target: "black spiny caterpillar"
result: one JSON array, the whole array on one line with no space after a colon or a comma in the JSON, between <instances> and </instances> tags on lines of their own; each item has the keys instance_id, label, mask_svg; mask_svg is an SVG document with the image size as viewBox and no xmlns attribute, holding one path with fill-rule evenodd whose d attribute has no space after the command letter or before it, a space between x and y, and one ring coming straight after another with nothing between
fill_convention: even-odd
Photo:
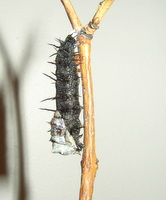
<instances>
[{"instance_id":1,"label":"black spiny caterpillar","mask_svg":"<svg viewBox=\"0 0 166 200\"><path fill-rule=\"evenodd\" d=\"M56 88L56 97L53 99L56 99L56 111L50 123L51 125L51 140L53 143L53 152L58 153L65 154L63 155L78 153L82 150L83 144L79 140L81 136L80 133L80 128L82 128L82 125L80 121L79 116L81 111L81 107L79 101L79 85L80 79L78 75L77 68L78 65L76 57L78 57L78 53L75 53L76 43L75 39L72 35L68 35L64 41L58 39L60 46L53 45L57 51L55 60L56 70L55 74L56 76L55 86ZM66 148L65 144L70 148Z\"/></svg>"}]
</instances>

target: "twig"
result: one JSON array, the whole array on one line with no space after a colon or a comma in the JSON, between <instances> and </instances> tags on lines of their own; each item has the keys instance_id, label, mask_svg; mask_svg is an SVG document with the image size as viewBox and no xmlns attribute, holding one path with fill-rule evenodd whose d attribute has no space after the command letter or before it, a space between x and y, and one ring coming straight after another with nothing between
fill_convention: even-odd
<instances>
[{"instance_id":1,"label":"twig","mask_svg":"<svg viewBox=\"0 0 166 200\"><path fill-rule=\"evenodd\" d=\"M102 19L112 4L113 4L114 0L105 0L101 2L100 2L97 10L91 21L90 21L88 25L84 26L84 29L87 34L91 34L93 35L95 31L99 28L99 25Z\"/></svg>"},{"instance_id":2,"label":"twig","mask_svg":"<svg viewBox=\"0 0 166 200\"><path fill-rule=\"evenodd\" d=\"M81 163L82 171L81 183L79 200L92 200L92 197L96 172L98 168L98 161L96 157L95 144L95 136L94 103L93 94L92 77L90 60L91 42L91 37L98 28L101 21L107 11L114 1L115 0L106 0L101 2L100 3L98 9L93 18L91 22L86 26L82 27L79 38L78 36L79 45L78 45L81 63L80 66L81 70L82 84L83 90L84 112L84 140L85 150L84 150ZM61 0L64 6L72 26L78 32L81 26L81 23L74 9L69 0Z\"/></svg>"},{"instance_id":3,"label":"twig","mask_svg":"<svg viewBox=\"0 0 166 200\"><path fill-rule=\"evenodd\" d=\"M79 31L80 27L82 27L82 25L74 9L74 8L71 3L70 0L61 0L62 4L63 4L69 19L71 24L74 30L75 29L77 31Z\"/></svg>"}]
</instances>

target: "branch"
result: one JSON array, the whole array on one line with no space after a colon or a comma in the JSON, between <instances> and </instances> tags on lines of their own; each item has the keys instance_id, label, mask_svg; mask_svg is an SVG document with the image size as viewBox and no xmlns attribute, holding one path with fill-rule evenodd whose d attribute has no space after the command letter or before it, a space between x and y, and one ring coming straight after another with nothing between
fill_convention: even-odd
<instances>
[{"instance_id":1,"label":"branch","mask_svg":"<svg viewBox=\"0 0 166 200\"><path fill-rule=\"evenodd\" d=\"M101 2L100 2L97 10L91 21L90 20L89 24L83 27L84 31L85 32L87 33L85 34L89 34L93 35L95 31L99 28L99 25L102 19L112 4L113 4L114 0L105 0Z\"/></svg>"},{"instance_id":2,"label":"branch","mask_svg":"<svg viewBox=\"0 0 166 200\"><path fill-rule=\"evenodd\" d=\"M81 183L79 200L92 200L92 197L96 172L98 168L98 161L96 157L95 144L95 129L94 110L93 87L92 80L92 76L90 60L91 42L91 37L98 28L101 21L107 11L114 1L115 0L106 0L101 2L100 3L98 9L94 16L89 24L83 27L78 37L79 45L78 44L80 59L80 65L82 81L83 94L84 110L84 140L85 150L84 150L81 163L82 171ZM76 31L80 31L81 23L74 9L69 0L61 0L64 6L72 26Z\"/></svg>"},{"instance_id":3,"label":"branch","mask_svg":"<svg viewBox=\"0 0 166 200\"><path fill-rule=\"evenodd\" d=\"M80 68L81 66L82 84L83 89L84 109L84 141L85 149L83 153L81 165L82 169L82 175L80 193L80 200L91 200L92 198L94 183L96 172L98 168L98 164L97 166L98 161L96 157L95 148L95 132L94 111L94 105L93 92L92 79L92 75L90 61L90 57L91 43L90 39L86 38L86 36L80 36L79 38L78 36L79 44L79 50L81 63Z\"/></svg>"},{"instance_id":4,"label":"branch","mask_svg":"<svg viewBox=\"0 0 166 200\"><path fill-rule=\"evenodd\" d=\"M75 29L77 31L79 31L82 26L82 25L72 5L70 1L71 0L61 0L62 3L65 9L71 24L74 30Z\"/></svg>"}]
</instances>

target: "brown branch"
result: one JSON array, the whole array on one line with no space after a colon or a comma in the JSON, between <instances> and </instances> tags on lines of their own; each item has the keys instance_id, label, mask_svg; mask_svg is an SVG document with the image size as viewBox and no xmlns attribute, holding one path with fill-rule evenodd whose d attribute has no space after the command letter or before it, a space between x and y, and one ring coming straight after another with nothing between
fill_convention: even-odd
<instances>
[{"instance_id":1,"label":"brown branch","mask_svg":"<svg viewBox=\"0 0 166 200\"><path fill-rule=\"evenodd\" d=\"M98 9L94 16L92 20L94 24L99 24L106 13L114 1L115 0L105 0L101 2L100 3Z\"/></svg>"},{"instance_id":2,"label":"brown branch","mask_svg":"<svg viewBox=\"0 0 166 200\"><path fill-rule=\"evenodd\" d=\"M113 4L114 0L105 0L101 2L100 1L97 11L90 22L89 23L88 25L84 26L84 28L83 28L86 33L89 34L93 35L95 31L99 28L99 25L102 19L112 4Z\"/></svg>"},{"instance_id":3,"label":"brown branch","mask_svg":"<svg viewBox=\"0 0 166 200\"><path fill-rule=\"evenodd\" d=\"M90 57L91 43L90 39L89 39L82 35L82 36L78 37L79 43L79 50L81 57L81 63L80 68L81 66L82 82L83 91L84 103L84 141L85 149L83 153L82 162L81 160L82 173L81 186L80 191L80 195L79 199L82 200L91 200L92 198L94 183L94 181L97 169L98 168L96 155L95 150L95 133L94 112L94 105L93 92L92 79L92 75L90 61Z\"/></svg>"},{"instance_id":4,"label":"brown branch","mask_svg":"<svg viewBox=\"0 0 166 200\"><path fill-rule=\"evenodd\" d=\"M84 109L84 140L85 150L84 150L81 163L82 171L81 183L79 200L92 200L92 197L96 172L98 168L98 161L96 157L95 144L95 131L94 108L93 89L92 80L92 76L90 60L91 42L90 35L93 35L99 26L100 23L105 14L114 1L115 0L105 0L100 3L98 9L93 18L91 22L87 25L83 27L78 37L79 45L78 45L80 57L80 64L82 80L83 95ZM76 31L80 29L81 23L74 9L69 0L61 0L64 6L72 26Z\"/></svg>"},{"instance_id":5,"label":"brown branch","mask_svg":"<svg viewBox=\"0 0 166 200\"><path fill-rule=\"evenodd\" d=\"M75 29L77 31L79 31L82 26L82 25L72 5L70 1L71 0L61 0L62 4L63 4L69 19L71 24L74 30Z\"/></svg>"}]
</instances>

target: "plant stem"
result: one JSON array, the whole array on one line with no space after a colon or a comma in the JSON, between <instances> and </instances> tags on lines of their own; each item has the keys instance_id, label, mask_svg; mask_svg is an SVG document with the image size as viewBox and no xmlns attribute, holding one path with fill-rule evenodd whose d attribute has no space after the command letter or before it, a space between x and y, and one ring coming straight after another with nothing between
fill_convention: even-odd
<instances>
[{"instance_id":1,"label":"plant stem","mask_svg":"<svg viewBox=\"0 0 166 200\"><path fill-rule=\"evenodd\" d=\"M80 61L81 59L81 66L80 64L81 69L82 79L83 94L84 108L84 141L85 149L83 153L81 164L82 170L82 175L81 182L80 195L79 200L88 200L92 199L93 190L94 186L94 181L97 169L98 169L97 160L95 150L95 131L94 110L94 102L93 95L92 76L90 60L91 42L87 37L83 36L78 37L79 43L79 51L81 56Z\"/></svg>"},{"instance_id":2,"label":"plant stem","mask_svg":"<svg viewBox=\"0 0 166 200\"><path fill-rule=\"evenodd\" d=\"M91 45L91 39L86 36L91 35L91 37L98 28L101 21L107 11L114 1L115 0L105 0L99 3L99 7L92 20L89 24L83 27L82 26L80 21L70 1L71 0L61 0L64 6L72 26L77 33L81 28L84 34L79 35L77 39L79 43L78 45L80 60L80 65L82 81L83 94L84 112L84 143L85 147L82 158L81 165L82 170L80 191L79 200L92 200L92 197L96 172L98 168L98 161L96 157L95 144L95 131L94 108L93 90L92 81L92 75L90 59Z\"/></svg>"}]
</instances>

